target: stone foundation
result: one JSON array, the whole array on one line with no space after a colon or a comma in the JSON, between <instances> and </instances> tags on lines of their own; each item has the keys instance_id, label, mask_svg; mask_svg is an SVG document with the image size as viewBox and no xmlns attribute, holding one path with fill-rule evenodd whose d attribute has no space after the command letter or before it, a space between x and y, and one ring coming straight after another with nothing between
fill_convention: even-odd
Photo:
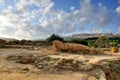
<instances>
[{"instance_id":1,"label":"stone foundation","mask_svg":"<svg viewBox=\"0 0 120 80\"><path fill-rule=\"evenodd\" d=\"M94 67L91 63L87 62L85 62L73 59L58 58L54 58L49 56L40 56L36 58L35 62L35 66L39 68L40 69L48 71L51 70L49 71L56 70L71 70L75 71L84 70L89 70L94 68Z\"/></svg>"}]
</instances>

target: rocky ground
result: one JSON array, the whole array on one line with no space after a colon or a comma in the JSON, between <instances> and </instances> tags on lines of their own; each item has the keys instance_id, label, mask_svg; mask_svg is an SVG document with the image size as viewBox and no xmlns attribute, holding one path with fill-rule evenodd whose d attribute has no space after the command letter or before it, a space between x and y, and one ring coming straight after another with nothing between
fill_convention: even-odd
<instances>
[{"instance_id":1,"label":"rocky ground","mask_svg":"<svg viewBox=\"0 0 120 80\"><path fill-rule=\"evenodd\" d=\"M119 76L120 72L119 73L120 68L118 64L119 64L119 60L118 58L120 55L120 53L113 53L115 54L109 53L96 55L80 54L76 53L72 54L71 53L55 52L48 48L44 48L40 47L42 48L32 50L22 49L0 49L0 80L107 80L119 80ZM112 66L116 63L115 67Z\"/></svg>"}]
</instances>

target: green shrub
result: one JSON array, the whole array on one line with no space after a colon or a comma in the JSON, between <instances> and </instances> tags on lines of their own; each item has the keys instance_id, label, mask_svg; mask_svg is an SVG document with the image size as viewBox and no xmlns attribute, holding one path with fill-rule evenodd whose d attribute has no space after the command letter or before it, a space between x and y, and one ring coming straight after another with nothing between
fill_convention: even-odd
<instances>
[{"instance_id":1,"label":"green shrub","mask_svg":"<svg viewBox=\"0 0 120 80\"><path fill-rule=\"evenodd\" d=\"M106 36L102 36L100 37L96 40L95 45L100 48L105 48L109 47L109 41L107 37Z\"/></svg>"},{"instance_id":2,"label":"green shrub","mask_svg":"<svg viewBox=\"0 0 120 80\"><path fill-rule=\"evenodd\" d=\"M91 47L95 47L95 41L92 40L90 41L90 40L86 42L88 42L88 46Z\"/></svg>"}]
</instances>

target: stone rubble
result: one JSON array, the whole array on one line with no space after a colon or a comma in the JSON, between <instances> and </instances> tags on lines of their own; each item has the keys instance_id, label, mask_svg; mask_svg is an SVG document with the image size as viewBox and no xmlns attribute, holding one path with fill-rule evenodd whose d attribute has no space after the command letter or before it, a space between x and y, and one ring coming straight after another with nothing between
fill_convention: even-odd
<instances>
[{"instance_id":1,"label":"stone rubble","mask_svg":"<svg viewBox=\"0 0 120 80\"><path fill-rule=\"evenodd\" d=\"M35 59L35 66L44 71L50 72L55 73L53 72L57 73L55 72L59 73L59 71L60 71L64 70L63 71L67 70L76 71L89 71L87 72L91 71L92 72L88 75L89 76L82 79L86 80L106 80L106 76L103 70L99 69L95 70L93 69L96 69L94 65L94 64L89 63L89 61L80 61L76 59L72 59L68 58L69 59L63 58L57 58L45 55L41 56L40 56Z\"/></svg>"},{"instance_id":2,"label":"stone rubble","mask_svg":"<svg viewBox=\"0 0 120 80\"><path fill-rule=\"evenodd\" d=\"M82 72L80 71L89 72L90 70L90 74L88 75L88 79L85 80L119 80L120 76L119 78L120 71L119 73L120 67L120 57L119 59L115 61L114 59L114 61L110 60L105 60L99 61L99 62L95 64L89 62L91 61L87 60L81 60L77 59L77 56L76 58L72 58L68 57L67 58L63 57L55 57L55 55L42 55L38 56L28 55L11 55L7 57L7 60L15 60L17 62L24 64L31 64L31 63L41 70L46 71L44 72L59 73L67 71L73 71ZM22 70L25 72L30 70L26 68ZM116 79L115 75L119 75L118 76ZM58 56L57 54L56 56Z\"/></svg>"},{"instance_id":3,"label":"stone rubble","mask_svg":"<svg viewBox=\"0 0 120 80\"><path fill-rule=\"evenodd\" d=\"M77 70L75 71L84 70L89 70L94 68L94 66L88 62L84 62L77 60L72 59L58 58L53 58L49 56L40 56L36 58L35 62L35 66L39 68L40 69L49 71L49 70L53 69L53 70L58 69L71 70L75 70L73 71Z\"/></svg>"},{"instance_id":4,"label":"stone rubble","mask_svg":"<svg viewBox=\"0 0 120 80\"><path fill-rule=\"evenodd\" d=\"M9 56L5 59L10 60L14 60L18 63L29 64L30 63L34 63L35 57L34 59L33 55L11 55Z\"/></svg>"}]
</instances>

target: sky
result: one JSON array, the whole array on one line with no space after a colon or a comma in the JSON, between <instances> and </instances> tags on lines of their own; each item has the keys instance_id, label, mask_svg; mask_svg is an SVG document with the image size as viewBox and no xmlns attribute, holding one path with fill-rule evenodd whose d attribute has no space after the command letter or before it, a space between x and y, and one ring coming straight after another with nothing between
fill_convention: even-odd
<instances>
[{"instance_id":1,"label":"sky","mask_svg":"<svg viewBox=\"0 0 120 80\"><path fill-rule=\"evenodd\" d=\"M65 36L73 34L82 33L113 33L115 34L120 33L120 0L0 0L0 37L14 38L19 39L44 39L54 33L57 34L61 36Z\"/></svg>"}]
</instances>

